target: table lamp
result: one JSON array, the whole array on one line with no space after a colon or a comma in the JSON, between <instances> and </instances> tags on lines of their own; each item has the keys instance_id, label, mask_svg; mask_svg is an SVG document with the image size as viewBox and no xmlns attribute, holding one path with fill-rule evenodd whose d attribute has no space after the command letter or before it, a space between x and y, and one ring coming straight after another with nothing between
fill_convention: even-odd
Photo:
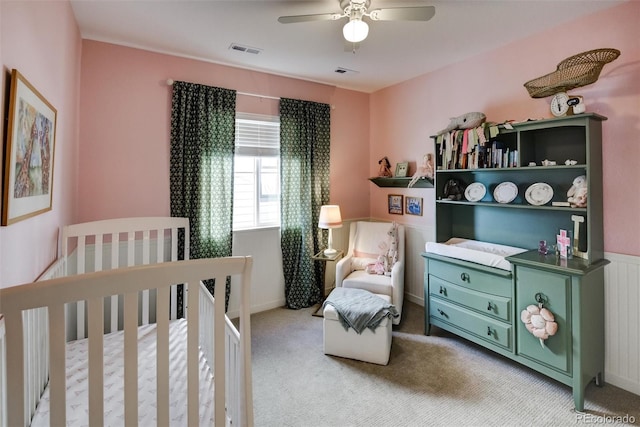
<instances>
[{"instance_id":1,"label":"table lamp","mask_svg":"<svg viewBox=\"0 0 640 427\"><path fill-rule=\"evenodd\" d=\"M328 248L324 250L324 255L331 256L336 254L337 250L332 248L332 229L342 227L342 221L339 206L337 205L322 205L320 211L318 227L322 229L328 229Z\"/></svg>"}]
</instances>

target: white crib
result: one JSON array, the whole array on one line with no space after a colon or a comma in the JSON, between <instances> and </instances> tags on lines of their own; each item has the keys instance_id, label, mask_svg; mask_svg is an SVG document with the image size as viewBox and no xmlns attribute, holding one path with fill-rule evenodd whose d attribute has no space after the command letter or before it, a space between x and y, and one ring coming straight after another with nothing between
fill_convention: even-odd
<instances>
[{"instance_id":1,"label":"white crib","mask_svg":"<svg viewBox=\"0 0 640 427\"><path fill-rule=\"evenodd\" d=\"M0 290L0 312L4 317L0 322L0 425L24 426L44 420L44 425L107 424L137 425L140 420L151 421L145 414L149 407L139 408L139 393L146 393L142 378L148 359L139 360L149 349L140 347L138 335L151 336L150 350L155 357L152 393L155 397L154 421L159 425L253 425L250 346L249 295L252 261L251 257L231 257L188 261L189 235L188 220L180 218L127 218L65 226L62 232L62 255L37 282ZM110 353L105 343L119 340L123 355L116 369L121 375L121 407L106 409L105 378L112 376L104 356ZM225 277L239 274L241 285L239 331L224 313ZM68 401L70 377L83 369L87 370L87 396L82 403ZM66 358L81 346L89 350L87 366L69 366ZM186 320L178 320L177 288L179 284L185 287L184 310ZM200 280L215 278L217 284L213 298ZM183 233L184 245L183 260L178 260L178 233ZM83 408L87 419L77 417L77 407ZM185 393L176 392L180 384L184 386ZM118 418L109 418L104 413L115 414ZM51 409L43 415L43 408Z\"/></svg>"}]
</instances>

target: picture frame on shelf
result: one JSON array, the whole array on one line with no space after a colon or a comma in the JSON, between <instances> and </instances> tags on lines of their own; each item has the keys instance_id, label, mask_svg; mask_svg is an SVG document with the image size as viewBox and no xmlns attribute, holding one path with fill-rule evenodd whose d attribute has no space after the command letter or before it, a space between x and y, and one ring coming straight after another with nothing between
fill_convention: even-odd
<instances>
[{"instance_id":1,"label":"picture frame on shelf","mask_svg":"<svg viewBox=\"0 0 640 427\"><path fill-rule=\"evenodd\" d=\"M394 177L407 177L408 173L408 167L409 163L407 162L400 162L396 164L396 165Z\"/></svg>"},{"instance_id":2,"label":"picture frame on shelf","mask_svg":"<svg viewBox=\"0 0 640 427\"><path fill-rule=\"evenodd\" d=\"M11 75L7 136L5 150L2 215L1 224L5 226L51 210L52 204L55 140L57 111L36 88L29 83L17 70L13 69Z\"/></svg>"},{"instance_id":3,"label":"picture frame on shelf","mask_svg":"<svg viewBox=\"0 0 640 427\"><path fill-rule=\"evenodd\" d=\"M417 197L407 196L405 199L405 213L410 215L423 216L423 198Z\"/></svg>"},{"instance_id":4,"label":"picture frame on shelf","mask_svg":"<svg viewBox=\"0 0 640 427\"><path fill-rule=\"evenodd\" d=\"M388 213L391 214L403 215L403 195L393 194L388 194Z\"/></svg>"}]
</instances>

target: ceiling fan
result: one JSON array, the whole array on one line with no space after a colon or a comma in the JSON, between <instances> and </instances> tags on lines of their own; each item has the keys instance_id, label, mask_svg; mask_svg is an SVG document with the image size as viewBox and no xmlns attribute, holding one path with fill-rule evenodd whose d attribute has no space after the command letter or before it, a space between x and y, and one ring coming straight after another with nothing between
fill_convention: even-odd
<instances>
[{"instance_id":1,"label":"ceiling fan","mask_svg":"<svg viewBox=\"0 0 640 427\"><path fill-rule=\"evenodd\" d=\"M358 43L362 41L367 37L369 29L368 25L363 19L364 16L374 21L429 21L435 14L435 6L404 7L377 9L369 11L371 0L339 0L342 13L332 13L286 16L282 16L278 18L279 22L284 24L313 21L338 20L347 17L349 20L343 28L343 35L346 40L352 43Z\"/></svg>"}]
</instances>

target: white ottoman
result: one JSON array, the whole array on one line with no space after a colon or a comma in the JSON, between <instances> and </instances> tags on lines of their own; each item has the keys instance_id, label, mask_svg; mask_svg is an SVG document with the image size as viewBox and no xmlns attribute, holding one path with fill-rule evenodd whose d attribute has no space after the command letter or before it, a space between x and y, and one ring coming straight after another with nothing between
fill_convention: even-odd
<instances>
[{"instance_id":1,"label":"white ottoman","mask_svg":"<svg viewBox=\"0 0 640 427\"><path fill-rule=\"evenodd\" d=\"M327 304L323 311L323 342L324 354L354 359L377 364L384 365L388 364L392 339L392 320L387 317L384 318L374 332L367 328L359 335L351 328L345 330L339 319L337 311L332 305ZM390 303L391 297L384 295L376 294Z\"/></svg>"}]
</instances>

